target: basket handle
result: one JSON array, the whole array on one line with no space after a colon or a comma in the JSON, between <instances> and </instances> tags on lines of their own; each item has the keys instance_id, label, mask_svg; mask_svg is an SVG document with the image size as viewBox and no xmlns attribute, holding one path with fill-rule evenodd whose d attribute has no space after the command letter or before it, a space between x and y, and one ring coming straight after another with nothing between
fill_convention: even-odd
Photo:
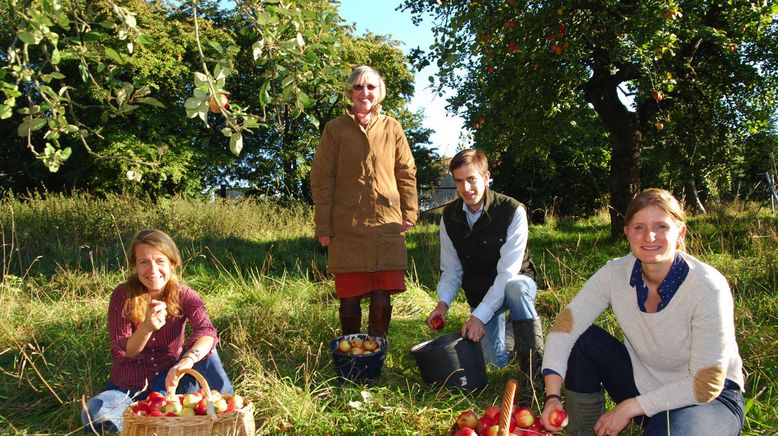
<instances>
[{"instance_id":1,"label":"basket handle","mask_svg":"<svg viewBox=\"0 0 778 436\"><path fill-rule=\"evenodd\" d=\"M179 369L176 374L180 377L183 374L187 374L193 376L197 380L201 387L204 391L206 402L206 410L209 415L216 415L215 410L211 394L211 390L206 379L197 371L192 368L187 368L183 369Z\"/></svg>"},{"instance_id":2,"label":"basket handle","mask_svg":"<svg viewBox=\"0 0 778 436\"><path fill-rule=\"evenodd\" d=\"M517 388L517 381L514 379L509 379L506 384L506 385L500 410L501 410L498 435L501 436L508 436L510 428L510 419L512 412L514 399Z\"/></svg>"}]
</instances>

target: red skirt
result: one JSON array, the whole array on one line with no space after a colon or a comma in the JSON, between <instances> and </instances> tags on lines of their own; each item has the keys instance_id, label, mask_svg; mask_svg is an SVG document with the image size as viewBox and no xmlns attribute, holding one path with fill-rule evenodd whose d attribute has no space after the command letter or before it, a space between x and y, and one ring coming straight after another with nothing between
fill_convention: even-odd
<instances>
[{"instance_id":1,"label":"red skirt","mask_svg":"<svg viewBox=\"0 0 778 436\"><path fill-rule=\"evenodd\" d=\"M335 273L335 282L336 294L338 298L344 298L361 296L369 293L375 290L385 290L391 293L403 292L405 289L405 280L404 282L405 271L377 271L375 272L365 272Z\"/></svg>"}]
</instances>

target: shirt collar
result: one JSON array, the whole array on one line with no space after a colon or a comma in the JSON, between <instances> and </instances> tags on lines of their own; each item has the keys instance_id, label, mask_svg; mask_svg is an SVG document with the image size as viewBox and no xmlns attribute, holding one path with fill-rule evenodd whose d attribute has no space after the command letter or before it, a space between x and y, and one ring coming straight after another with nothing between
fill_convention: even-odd
<instances>
[{"instance_id":1,"label":"shirt collar","mask_svg":"<svg viewBox=\"0 0 778 436\"><path fill-rule=\"evenodd\" d=\"M660 301L657 307L657 313L665 308L676 293L687 276L690 268L680 253L676 254L670 269L660 285L658 290L660 297ZM648 289L644 282L643 277L642 264L640 260L636 259L630 278L630 285L636 289L637 299L638 306L642 312L646 312L645 304L648 294Z\"/></svg>"}]
</instances>

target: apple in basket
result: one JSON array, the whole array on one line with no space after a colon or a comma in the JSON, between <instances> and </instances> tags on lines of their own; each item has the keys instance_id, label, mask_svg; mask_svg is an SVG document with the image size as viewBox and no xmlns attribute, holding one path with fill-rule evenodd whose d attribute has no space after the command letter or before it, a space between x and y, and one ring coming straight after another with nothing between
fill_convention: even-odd
<instances>
[{"instance_id":1,"label":"apple in basket","mask_svg":"<svg viewBox=\"0 0 778 436\"><path fill-rule=\"evenodd\" d=\"M338 343L338 347L337 347L340 352L348 354L350 352L351 348L350 342L348 339L344 338L345 339L341 339Z\"/></svg>"},{"instance_id":2,"label":"apple in basket","mask_svg":"<svg viewBox=\"0 0 778 436\"><path fill-rule=\"evenodd\" d=\"M377 340L373 338L368 336L363 343L363 347L365 351L377 351L380 349L380 345L378 341Z\"/></svg>"},{"instance_id":3,"label":"apple in basket","mask_svg":"<svg viewBox=\"0 0 778 436\"><path fill-rule=\"evenodd\" d=\"M468 411L463 412L458 416L456 420L456 424L460 429L464 428L468 428L475 429L478 424L478 418L476 414L472 411L468 410Z\"/></svg>"},{"instance_id":4,"label":"apple in basket","mask_svg":"<svg viewBox=\"0 0 778 436\"><path fill-rule=\"evenodd\" d=\"M528 428L535 423L535 417L533 413L531 408L527 407L519 407L513 412L512 416L515 420L518 427L524 428Z\"/></svg>"},{"instance_id":5,"label":"apple in basket","mask_svg":"<svg viewBox=\"0 0 778 436\"><path fill-rule=\"evenodd\" d=\"M206 415L207 413L207 401L204 397L194 408L195 414L198 415Z\"/></svg>"},{"instance_id":6,"label":"apple in basket","mask_svg":"<svg viewBox=\"0 0 778 436\"><path fill-rule=\"evenodd\" d=\"M143 416L147 416L148 414L148 403L145 401L140 401L134 405L132 409L133 414Z\"/></svg>"},{"instance_id":7,"label":"apple in basket","mask_svg":"<svg viewBox=\"0 0 778 436\"><path fill-rule=\"evenodd\" d=\"M176 399L168 401L164 408L165 414L169 416L176 416L180 414L183 408L182 404L178 401L178 397L172 397ZM174 415L169 415L172 413Z\"/></svg>"},{"instance_id":8,"label":"apple in basket","mask_svg":"<svg viewBox=\"0 0 778 436\"><path fill-rule=\"evenodd\" d=\"M243 408L244 404L244 400L242 396L236 394L231 397L229 401L229 405L233 406L235 410L239 410Z\"/></svg>"},{"instance_id":9,"label":"apple in basket","mask_svg":"<svg viewBox=\"0 0 778 436\"><path fill-rule=\"evenodd\" d=\"M197 392L184 395L182 402L182 406L189 408L194 408L203 398L201 394Z\"/></svg>"},{"instance_id":10,"label":"apple in basket","mask_svg":"<svg viewBox=\"0 0 778 436\"><path fill-rule=\"evenodd\" d=\"M350 340L350 344L352 348L356 347L363 348L363 343L362 339L358 337L355 337Z\"/></svg>"}]
</instances>

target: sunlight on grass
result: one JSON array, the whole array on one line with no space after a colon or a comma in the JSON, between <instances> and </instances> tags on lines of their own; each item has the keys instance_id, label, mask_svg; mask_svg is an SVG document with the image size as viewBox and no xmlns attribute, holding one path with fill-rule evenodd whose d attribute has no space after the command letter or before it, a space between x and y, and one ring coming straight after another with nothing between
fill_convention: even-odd
<instances>
[{"instance_id":1,"label":"sunlight on grass","mask_svg":"<svg viewBox=\"0 0 778 436\"><path fill-rule=\"evenodd\" d=\"M409 348L438 334L425 327L426 316L436 303L434 291L438 276L438 231L436 215L427 216L407 234L410 264L407 291L392 298L394 308L386 359L381 378L373 384L342 384L335 376L327 343L340 332L332 279L326 274L326 253L313 239L311 207L301 204L278 205L268 201L208 202L177 198L156 204L120 196L97 198L82 194L71 197L37 196L27 199L4 198L0 205L0 226L3 233L2 282L0 286L0 364L1 434L63 434L80 431L80 400L103 389L110 366L105 313L111 291L123 280L126 244L137 230L147 227L163 228L178 242L185 260L184 281L201 294L220 333L220 353L238 391L255 402L258 434L444 435L460 411L499 404L506 380L516 376L517 364L489 369L489 385L481 392L467 393L424 385ZM730 281L735 296L738 339L748 377L746 435L767 434L778 426L778 396L773 387L778 376L778 241L778 216L741 207L737 210L716 211L689 219L689 251L722 271ZM550 216L544 226L530 226L530 247L540 271L541 288L536 302L546 330L585 280L608 259L627 253L624 241L610 242L605 216L575 222ZM453 304L443 333L457 331L470 313L462 294ZM612 314L608 312L597 322L618 334ZM634 427L626 434L640 434Z\"/></svg>"}]
</instances>

